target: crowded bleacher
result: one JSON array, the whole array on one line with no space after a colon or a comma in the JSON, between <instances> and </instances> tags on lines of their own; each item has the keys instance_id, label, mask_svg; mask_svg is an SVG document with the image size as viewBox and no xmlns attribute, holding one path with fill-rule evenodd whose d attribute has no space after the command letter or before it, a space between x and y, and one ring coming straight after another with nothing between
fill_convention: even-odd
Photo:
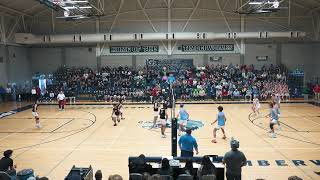
<instances>
[{"instance_id":1,"label":"crowded bleacher","mask_svg":"<svg viewBox=\"0 0 320 180\"><path fill-rule=\"evenodd\" d=\"M69 96L75 96L80 97L86 95L98 101L116 101L129 99L133 101L151 101L153 97L158 96L166 98L168 94L170 80L174 85L174 91L177 99L185 100L236 100L245 99L250 100L254 95L263 100L269 98L274 94L278 94L283 99L289 99L290 95L289 89L287 83L287 74L277 65L263 66L260 70L251 65L244 65L242 66L229 64L231 65L216 65L201 67L160 67L156 68L147 66L136 69L129 67L105 67L98 71L88 68L61 68L56 71L53 76L53 84L49 86L46 95L48 98L51 91L57 94L61 89Z\"/></svg>"}]
</instances>

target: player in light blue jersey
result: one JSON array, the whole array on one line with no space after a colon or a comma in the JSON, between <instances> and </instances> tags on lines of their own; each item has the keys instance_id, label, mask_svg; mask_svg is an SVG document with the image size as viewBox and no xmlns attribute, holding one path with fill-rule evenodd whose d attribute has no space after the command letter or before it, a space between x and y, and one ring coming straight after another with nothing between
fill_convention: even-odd
<instances>
[{"instance_id":1,"label":"player in light blue jersey","mask_svg":"<svg viewBox=\"0 0 320 180\"><path fill-rule=\"evenodd\" d=\"M223 135L223 139L226 139L225 130L224 128L226 120L227 120L225 115L223 111L223 107L221 106L218 107L218 112L217 119L212 123L210 124L212 125L216 123L217 121L218 123L218 125L214 128L213 133L213 138L212 143L217 143L216 137L216 133L220 128L222 131Z\"/></svg>"},{"instance_id":2,"label":"player in light blue jersey","mask_svg":"<svg viewBox=\"0 0 320 180\"><path fill-rule=\"evenodd\" d=\"M178 134L179 136L181 135L181 131L185 131L185 127L187 126L187 123L189 119L189 115L187 111L184 109L184 105L182 104L180 104L180 108L179 112L177 116L177 119L179 119L179 130Z\"/></svg>"},{"instance_id":3,"label":"player in light blue jersey","mask_svg":"<svg viewBox=\"0 0 320 180\"><path fill-rule=\"evenodd\" d=\"M279 117L279 113L278 115L279 111L278 112L277 108L273 102L271 102L270 104L269 102L270 109L270 113L266 116L270 117L270 127L271 131L270 129L271 136L272 138L276 138L276 135L274 129L274 125L278 124Z\"/></svg>"}]
</instances>

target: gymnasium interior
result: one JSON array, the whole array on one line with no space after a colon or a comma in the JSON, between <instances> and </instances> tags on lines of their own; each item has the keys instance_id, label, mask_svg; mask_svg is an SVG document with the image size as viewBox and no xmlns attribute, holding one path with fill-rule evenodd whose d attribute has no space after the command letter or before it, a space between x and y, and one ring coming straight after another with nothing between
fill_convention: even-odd
<instances>
[{"instance_id":1,"label":"gymnasium interior","mask_svg":"<svg viewBox=\"0 0 320 180\"><path fill-rule=\"evenodd\" d=\"M123 180L232 180L320 180L320 0L0 0L0 180ZM191 144L186 138L192 138L191 150L184 149ZM187 115L187 119L183 119L183 113Z\"/></svg>"}]
</instances>

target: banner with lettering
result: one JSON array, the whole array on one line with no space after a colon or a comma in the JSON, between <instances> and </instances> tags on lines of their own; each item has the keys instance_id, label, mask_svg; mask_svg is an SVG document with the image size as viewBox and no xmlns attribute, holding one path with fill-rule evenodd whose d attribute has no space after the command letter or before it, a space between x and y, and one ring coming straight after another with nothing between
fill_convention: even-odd
<instances>
[{"instance_id":1,"label":"banner with lettering","mask_svg":"<svg viewBox=\"0 0 320 180\"><path fill-rule=\"evenodd\" d=\"M185 45L181 45L181 47L179 47L179 51L180 50L183 52L206 52L219 51L226 52L234 51L234 44L189 44Z\"/></svg>"},{"instance_id":2,"label":"banner with lettering","mask_svg":"<svg viewBox=\"0 0 320 180\"><path fill-rule=\"evenodd\" d=\"M157 45L146 45L142 46L110 46L110 53L146 53L155 52L159 52L159 46Z\"/></svg>"}]
</instances>

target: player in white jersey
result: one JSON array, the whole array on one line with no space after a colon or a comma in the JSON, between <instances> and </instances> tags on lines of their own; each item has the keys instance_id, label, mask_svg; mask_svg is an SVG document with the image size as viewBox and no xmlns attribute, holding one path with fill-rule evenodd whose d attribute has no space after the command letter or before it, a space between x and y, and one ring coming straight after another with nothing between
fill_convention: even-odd
<instances>
[{"instance_id":1,"label":"player in white jersey","mask_svg":"<svg viewBox=\"0 0 320 180\"><path fill-rule=\"evenodd\" d=\"M122 120L126 119L123 117L123 109L122 111L123 105L123 100L120 98L118 106L118 108L120 112L121 120Z\"/></svg>"},{"instance_id":2,"label":"player in white jersey","mask_svg":"<svg viewBox=\"0 0 320 180\"><path fill-rule=\"evenodd\" d=\"M255 115L260 113L259 112L261 106L258 98L256 97L258 96L254 96L253 102L252 109Z\"/></svg>"},{"instance_id":3,"label":"player in white jersey","mask_svg":"<svg viewBox=\"0 0 320 180\"><path fill-rule=\"evenodd\" d=\"M41 128L40 119L37 111L38 107L38 102L40 101L36 100L37 101L33 104L32 109L32 115L33 115L35 119L36 125L37 128Z\"/></svg>"}]
</instances>

